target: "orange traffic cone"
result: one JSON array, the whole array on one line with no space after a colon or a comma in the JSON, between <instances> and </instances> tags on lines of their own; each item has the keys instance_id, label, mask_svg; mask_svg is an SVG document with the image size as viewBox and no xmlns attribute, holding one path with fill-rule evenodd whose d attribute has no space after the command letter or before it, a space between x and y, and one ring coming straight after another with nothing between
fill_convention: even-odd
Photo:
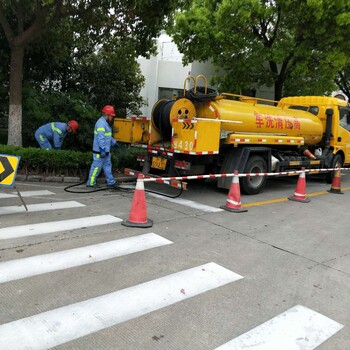
<instances>
[{"instance_id":1,"label":"orange traffic cone","mask_svg":"<svg viewBox=\"0 0 350 350\"><path fill-rule=\"evenodd\" d=\"M132 202L130 213L128 220L123 220L121 224L128 227L140 227L145 228L153 226L153 221L147 218L146 200L145 196L143 175L139 173L136 185Z\"/></svg>"},{"instance_id":2,"label":"orange traffic cone","mask_svg":"<svg viewBox=\"0 0 350 350\"><path fill-rule=\"evenodd\" d=\"M305 172L305 168L302 168L302 172L300 173L295 191L293 196L287 198L290 200L306 203L310 202L310 201L306 196L306 189Z\"/></svg>"},{"instance_id":3,"label":"orange traffic cone","mask_svg":"<svg viewBox=\"0 0 350 350\"><path fill-rule=\"evenodd\" d=\"M225 206L221 206L222 209L233 212L246 212L249 210L245 209L242 209L241 205L240 192L239 178L238 174L238 170L234 170L234 174L229 191L228 197Z\"/></svg>"},{"instance_id":4,"label":"orange traffic cone","mask_svg":"<svg viewBox=\"0 0 350 350\"><path fill-rule=\"evenodd\" d=\"M337 169L335 172L332 183L330 190L328 190L328 192L338 194L343 194L345 193L341 192L341 185L340 176L341 178L340 172L341 174L340 169Z\"/></svg>"}]
</instances>

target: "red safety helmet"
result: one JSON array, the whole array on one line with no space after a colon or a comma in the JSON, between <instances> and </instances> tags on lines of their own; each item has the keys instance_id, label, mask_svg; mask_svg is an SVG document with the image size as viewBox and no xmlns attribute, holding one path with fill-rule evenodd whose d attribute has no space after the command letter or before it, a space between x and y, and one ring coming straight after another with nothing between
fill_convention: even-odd
<instances>
[{"instance_id":1,"label":"red safety helmet","mask_svg":"<svg viewBox=\"0 0 350 350\"><path fill-rule=\"evenodd\" d=\"M70 120L68 123L68 126L70 126L73 133L74 131L74 134L77 130L79 126L78 122L74 120Z\"/></svg>"},{"instance_id":2,"label":"red safety helmet","mask_svg":"<svg viewBox=\"0 0 350 350\"><path fill-rule=\"evenodd\" d=\"M103 107L102 112L109 115L114 116L115 116L115 112L114 107L110 105L107 105Z\"/></svg>"}]
</instances>

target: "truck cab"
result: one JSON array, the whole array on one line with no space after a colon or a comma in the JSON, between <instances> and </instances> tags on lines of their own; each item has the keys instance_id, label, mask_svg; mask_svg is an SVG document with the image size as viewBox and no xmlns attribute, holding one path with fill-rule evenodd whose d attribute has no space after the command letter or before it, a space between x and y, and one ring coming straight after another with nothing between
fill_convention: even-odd
<instances>
[{"instance_id":1,"label":"truck cab","mask_svg":"<svg viewBox=\"0 0 350 350\"><path fill-rule=\"evenodd\" d=\"M281 99L278 105L288 105L288 108L305 110L317 116L322 122L324 132L322 142L314 147L316 148L321 148L325 158L325 166L331 168L337 167L338 166L349 165L350 161L350 106L346 101L334 97L318 96L300 96L298 97L289 97ZM330 177L328 182L332 179Z\"/></svg>"}]
</instances>

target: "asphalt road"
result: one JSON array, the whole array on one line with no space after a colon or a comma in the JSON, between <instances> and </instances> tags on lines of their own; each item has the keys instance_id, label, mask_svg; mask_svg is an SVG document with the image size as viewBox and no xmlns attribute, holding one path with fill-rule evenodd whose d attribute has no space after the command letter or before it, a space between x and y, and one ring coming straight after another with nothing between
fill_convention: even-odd
<instances>
[{"instance_id":1,"label":"asphalt road","mask_svg":"<svg viewBox=\"0 0 350 350\"><path fill-rule=\"evenodd\" d=\"M341 175L342 194L329 193L330 186L316 178L306 178L306 196L312 201L303 203L288 200L296 188L297 177L271 179L263 193L255 196L241 195L242 207L249 210L244 213L233 213L219 208L227 203L228 191L218 190L213 181L203 183L191 182L184 193L155 184L145 184L146 201L135 206L139 212L146 208L148 219L154 220L151 228L125 227L119 222L136 214L131 205L134 193L130 188L115 192L108 190L88 194L83 186L71 188L75 193L66 192L63 184L17 182L16 186L28 208L26 213L14 188L0 188L0 349L95 349L156 349L202 350L227 349L299 349L346 350L350 348L350 232L349 228L350 172ZM162 191L166 196L153 193Z\"/></svg>"}]
</instances>

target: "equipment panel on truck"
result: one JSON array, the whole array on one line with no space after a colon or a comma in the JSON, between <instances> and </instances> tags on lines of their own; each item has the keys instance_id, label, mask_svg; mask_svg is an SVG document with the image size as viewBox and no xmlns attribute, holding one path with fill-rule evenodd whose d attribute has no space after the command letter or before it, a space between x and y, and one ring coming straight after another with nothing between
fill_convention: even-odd
<instances>
[{"instance_id":1,"label":"equipment panel on truck","mask_svg":"<svg viewBox=\"0 0 350 350\"><path fill-rule=\"evenodd\" d=\"M218 153L220 144L220 122L215 120L198 120L194 119L192 120L177 120L172 123L173 130L172 145L174 152L194 154L205 153Z\"/></svg>"},{"instance_id":2,"label":"equipment panel on truck","mask_svg":"<svg viewBox=\"0 0 350 350\"><path fill-rule=\"evenodd\" d=\"M150 120L144 117L138 118L133 117L131 118L115 118L113 126L114 136L115 139L120 142L131 143L143 143L147 142L148 138L148 132Z\"/></svg>"}]
</instances>

